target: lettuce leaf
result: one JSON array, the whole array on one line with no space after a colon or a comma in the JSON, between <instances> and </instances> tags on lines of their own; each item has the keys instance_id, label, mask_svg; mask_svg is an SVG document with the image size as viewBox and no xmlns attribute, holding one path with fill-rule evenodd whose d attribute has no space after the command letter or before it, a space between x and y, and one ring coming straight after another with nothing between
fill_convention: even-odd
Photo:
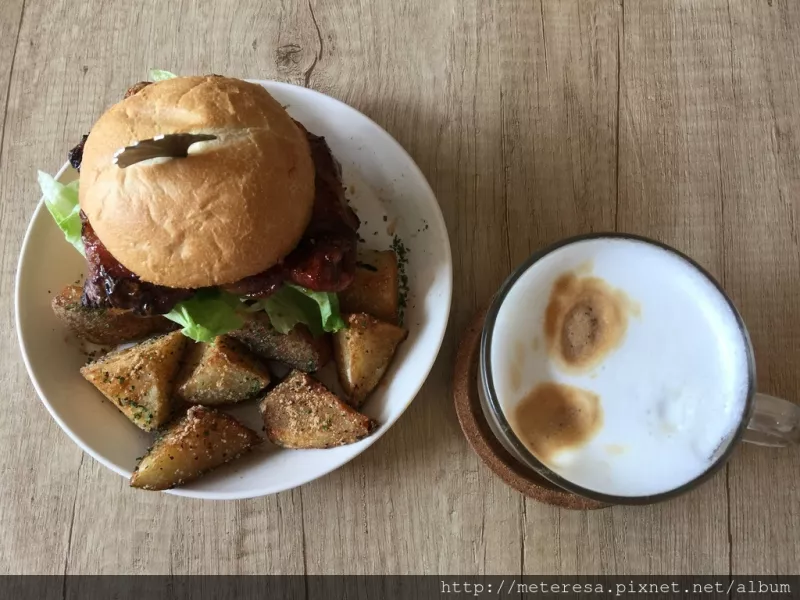
<instances>
[{"instance_id":1,"label":"lettuce leaf","mask_svg":"<svg viewBox=\"0 0 800 600\"><path fill-rule=\"evenodd\" d=\"M163 315L168 319L182 326L182 333L193 340L201 342L211 342L218 336L240 328L245 322L238 312L242 306L238 297L232 294L218 290L201 290L191 298L178 304L168 313Z\"/></svg>"},{"instance_id":2,"label":"lettuce leaf","mask_svg":"<svg viewBox=\"0 0 800 600\"><path fill-rule=\"evenodd\" d=\"M271 296L257 302L252 306L250 310L264 310L268 315L272 326L280 333L287 333L298 324L305 324L315 337L327 332L336 332L345 327L339 308L338 296L334 293L322 292L315 292L302 287L287 283Z\"/></svg>"},{"instance_id":3,"label":"lettuce leaf","mask_svg":"<svg viewBox=\"0 0 800 600\"><path fill-rule=\"evenodd\" d=\"M46 207L69 243L73 245L81 254L85 256L84 246L81 236L82 223L81 225L78 189L78 179L66 185L57 181L50 175L38 170L38 180L44 199Z\"/></svg>"},{"instance_id":4,"label":"lettuce leaf","mask_svg":"<svg viewBox=\"0 0 800 600\"><path fill-rule=\"evenodd\" d=\"M149 78L154 82L161 81L178 77L177 75L168 71L156 69L149 69Z\"/></svg>"},{"instance_id":5,"label":"lettuce leaf","mask_svg":"<svg viewBox=\"0 0 800 600\"><path fill-rule=\"evenodd\" d=\"M333 333L346 327L345 323L341 316L337 294L328 292L316 292L291 284L284 284L289 287L299 292L314 301L317 305L322 325L322 329L326 332Z\"/></svg>"},{"instance_id":6,"label":"lettuce leaf","mask_svg":"<svg viewBox=\"0 0 800 600\"><path fill-rule=\"evenodd\" d=\"M245 322L239 311L246 310L252 311L265 310L274 328L281 333L287 333L300 323L306 325L315 337L327 332L335 332L346 327L340 313L338 297L335 293L315 292L286 282L274 295L258 301L246 309L237 296L220 290L201 290L191 298L176 305L165 317L181 326L183 335L200 342L211 342L218 336L240 328ZM57 182L52 176L39 171L38 178L46 206L65 237L81 254L85 256L81 233L80 208L78 198L78 180L66 185Z\"/></svg>"},{"instance_id":7,"label":"lettuce leaf","mask_svg":"<svg viewBox=\"0 0 800 600\"><path fill-rule=\"evenodd\" d=\"M315 337L327 332L335 332L344 328L345 324L340 314L338 299L335 293L315 292L290 284L284 284L278 291L268 298L257 301L246 309L239 298L232 294L218 290L202 290L190 299L176 305L165 317L182 326L182 333L193 340L201 342L211 342L218 336L240 328L245 322L240 312L244 310L252 312L260 310L267 312L272 326L281 333L288 333L298 324L305 324Z\"/></svg>"}]
</instances>

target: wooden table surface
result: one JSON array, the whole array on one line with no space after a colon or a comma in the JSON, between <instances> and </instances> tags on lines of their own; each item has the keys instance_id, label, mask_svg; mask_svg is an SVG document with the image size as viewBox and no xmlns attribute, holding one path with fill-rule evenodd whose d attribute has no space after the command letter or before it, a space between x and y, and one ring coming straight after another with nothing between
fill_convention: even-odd
<instances>
[{"instance_id":1,"label":"wooden table surface","mask_svg":"<svg viewBox=\"0 0 800 600\"><path fill-rule=\"evenodd\" d=\"M721 281L748 322L757 357L760 389L796 400L800 379L800 4L794 0L436 0L231 0L208 2L2 0L0 15L0 233L3 253L0 286L0 403L0 573L445 573L562 574L797 573L800 562L800 451L741 447L724 470L701 488L669 504L574 513L528 501L491 475L469 448L455 418L449 383L458 335L511 269L535 250L566 235L612 229L652 236L691 254ZM71 147L101 113L152 66L186 74L216 73L293 82L339 98L376 120L409 151L431 183L444 212L455 259L454 303L446 342L426 386L396 426L366 453L332 475L296 490L251 501L211 503L129 490L124 480L82 453L50 418L27 379L14 332L14 277L22 237L38 199L36 168L56 172Z\"/></svg>"}]
</instances>

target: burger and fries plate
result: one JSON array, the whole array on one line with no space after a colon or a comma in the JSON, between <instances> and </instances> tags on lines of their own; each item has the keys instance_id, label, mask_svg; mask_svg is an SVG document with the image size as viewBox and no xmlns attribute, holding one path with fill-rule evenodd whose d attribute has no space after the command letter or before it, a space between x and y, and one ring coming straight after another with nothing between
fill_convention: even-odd
<instances>
[{"instance_id":1,"label":"burger and fries plate","mask_svg":"<svg viewBox=\"0 0 800 600\"><path fill-rule=\"evenodd\" d=\"M448 321L452 291L452 260L447 231L438 203L423 174L397 142L373 121L344 103L314 91L279 82L252 81L261 85L311 132L324 137L341 165L348 199L362 221L359 233L367 249L388 250L396 235L407 250L408 297L404 323L408 333L383 380L360 411L380 423L373 435L353 444L322 450L284 450L266 441L250 453L186 485L167 491L173 495L216 500L251 498L289 490L334 471L363 452L395 423L421 388L436 359ZM85 258L71 249L41 201L34 212L23 243L16 280L16 320L22 354L34 387L56 422L82 449L104 465L128 479L153 438L137 428L80 375L87 356L51 310L52 296L65 286L82 280L86 270ZM224 410L252 429L261 432L263 425L256 406L249 403ZM77 172L66 163L55 178L65 184L77 178Z\"/></svg>"}]
</instances>

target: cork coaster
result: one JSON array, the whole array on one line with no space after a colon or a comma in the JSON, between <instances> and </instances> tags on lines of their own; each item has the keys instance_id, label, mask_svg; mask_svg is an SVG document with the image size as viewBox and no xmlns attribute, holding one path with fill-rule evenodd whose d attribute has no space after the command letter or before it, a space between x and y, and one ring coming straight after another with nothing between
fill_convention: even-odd
<instances>
[{"instance_id":1,"label":"cork coaster","mask_svg":"<svg viewBox=\"0 0 800 600\"><path fill-rule=\"evenodd\" d=\"M474 318L460 341L454 372L453 383L454 404L461 427L470 445L487 467L508 485L526 496L543 503L563 508L577 510L590 510L608 507L608 505L572 494L557 487L515 459L500 443L494 436L483 414L478 394L478 361L481 332L487 311L481 310Z\"/></svg>"}]
</instances>

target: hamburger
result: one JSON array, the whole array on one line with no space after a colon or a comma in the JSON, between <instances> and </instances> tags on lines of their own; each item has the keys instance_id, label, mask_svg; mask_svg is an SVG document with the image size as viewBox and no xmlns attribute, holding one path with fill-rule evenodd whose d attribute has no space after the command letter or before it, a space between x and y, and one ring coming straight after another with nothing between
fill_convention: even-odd
<instances>
[{"instance_id":1,"label":"hamburger","mask_svg":"<svg viewBox=\"0 0 800 600\"><path fill-rule=\"evenodd\" d=\"M274 327L284 333L301 322L317 333L343 328L336 294L349 287L355 273L359 220L346 201L340 168L325 140L306 130L260 85L222 76L176 77L158 71L160 81L136 83L120 102L108 109L70 154L70 163L80 172L78 185L63 186L40 172L40 180L48 207L70 242L86 256L87 268L81 302L87 308L127 309L139 315L161 315L180 324L186 336L205 342L241 326L245 313L266 310ZM151 159L122 168L113 161L117 151L136 142L174 133L206 133L216 138L191 145L187 157Z\"/></svg>"}]
</instances>

